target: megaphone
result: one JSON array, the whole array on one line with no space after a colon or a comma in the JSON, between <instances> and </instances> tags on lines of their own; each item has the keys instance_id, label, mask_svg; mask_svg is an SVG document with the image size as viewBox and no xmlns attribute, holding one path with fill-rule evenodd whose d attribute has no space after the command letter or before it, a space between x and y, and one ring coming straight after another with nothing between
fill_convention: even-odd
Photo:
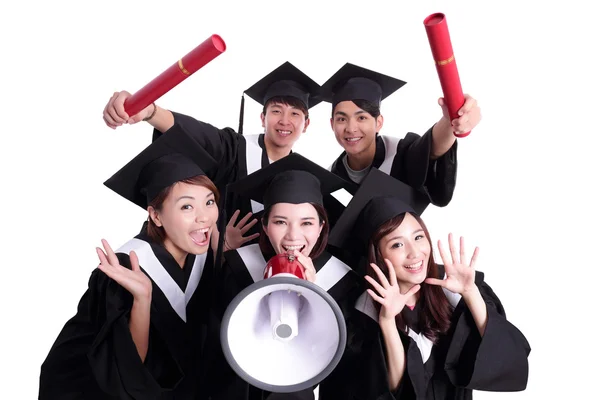
<instances>
[{"instance_id":1,"label":"megaphone","mask_svg":"<svg viewBox=\"0 0 600 400\"><path fill-rule=\"evenodd\" d=\"M270 259L264 271L264 278L245 288L232 301L226 309L222 322L220 335L224 355L232 369L243 379L251 385L270 392L287 393L299 391L316 386L331 373L342 357L346 343L346 327L342 311L334 299L321 287L306 280L303 267L292 255L280 254Z\"/></svg>"}]
</instances>

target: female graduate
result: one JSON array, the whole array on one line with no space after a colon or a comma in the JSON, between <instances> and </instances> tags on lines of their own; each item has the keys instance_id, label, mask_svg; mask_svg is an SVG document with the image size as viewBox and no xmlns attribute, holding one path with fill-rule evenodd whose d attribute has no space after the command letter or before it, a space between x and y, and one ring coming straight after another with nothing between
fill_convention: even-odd
<instances>
[{"instance_id":1,"label":"female graduate","mask_svg":"<svg viewBox=\"0 0 600 400\"><path fill-rule=\"evenodd\" d=\"M450 257L438 240L438 246L444 265L435 265L430 237L424 222L406 202L411 198L411 189L379 171L375 170L370 173L342 216L332 234L332 242L341 245L354 235L363 243L362 250L367 256L371 269L365 278L370 287L358 300L357 308L361 313L357 317L364 329L357 333L363 345L344 369L346 382L338 382L340 398L365 399L472 399L472 390L505 391L523 391L527 385L529 344L521 332L507 320L502 304L484 279L483 273L475 270L478 249L468 260L461 237L458 252L453 237L449 235Z\"/></svg>"},{"instance_id":2,"label":"female graduate","mask_svg":"<svg viewBox=\"0 0 600 400\"><path fill-rule=\"evenodd\" d=\"M326 211L323 205L323 198L343 186L344 182L335 175L297 154L292 154L229 186L228 191L241 193L264 205L264 212L261 222L262 231L259 243L223 253L226 261L222 267L222 302L225 307L244 289L263 278L263 272L268 261L277 254L293 254L305 270L307 279L322 288L337 302L343 315L348 309L352 310L360 289L358 277L349 266L326 251L329 228ZM239 391L235 398L246 399L314 399L312 387L302 391L291 393L271 393L260 389L240 379L238 380ZM323 379L315 379L315 386ZM257 359L257 363L263 362Z\"/></svg>"},{"instance_id":3,"label":"female graduate","mask_svg":"<svg viewBox=\"0 0 600 400\"><path fill-rule=\"evenodd\" d=\"M218 192L208 175L215 164L193 139L183 134L162 137L148 147L107 181L105 185L120 195L148 211L147 228L115 251L103 240L104 249L96 248L100 263L92 274L86 291L79 303L76 315L66 323L41 367L39 399L178 399L204 399L210 396L206 368L212 357L209 346L205 345L211 327L210 298L214 259L210 243L212 233L216 231Z\"/></svg>"},{"instance_id":4,"label":"female graduate","mask_svg":"<svg viewBox=\"0 0 600 400\"><path fill-rule=\"evenodd\" d=\"M125 91L115 93L104 108L103 118L108 127L115 129L125 123L137 123L144 120L154 128L153 139L183 130L189 132L219 164L220 168L214 178L214 182L223 195L225 208L221 210L225 216L220 223L221 232L225 231L225 221L231 221L227 228L228 234L223 246L227 251L256 241L260 230L257 221L262 210L262 204L245 198L233 197L224 194L226 185L234 182L290 154L294 144L310 125L309 110L320 102L318 95L320 87L316 82L289 62L285 62L247 89L245 93L264 107L260 116L264 134L242 134L243 122L243 95L242 100L239 133L228 127L222 129L183 114L167 110L152 104L135 115L129 116L125 111L125 100L132 95ZM247 223L253 214L256 218ZM240 215L246 217L238 221Z\"/></svg>"},{"instance_id":5,"label":"female graduate","mask_svg":"<svg viewBox=\"0 0 600 400\"><path fill-rule=\"evenodd\" d=\"M384 119L380 109L381 101L404 85L403 81L351 64L347 63L322 85L323 100L332 103L331 126L337 140L345 151L331 165L331 172L355 184L348 189L353 193L372 167L376 168L428 195L432 204L442 207L449 203L453 194L456 180L457 158L457 142L453 132L462 133L470 131L478 124L481 118L480 110L475 100L467 95L465 103L459 112L460 117L451 121L443 99L438 99L443 114L439 121L422 136L409 132L403 139L379 134L383 126Z\"/></svg>"}]
</instances>

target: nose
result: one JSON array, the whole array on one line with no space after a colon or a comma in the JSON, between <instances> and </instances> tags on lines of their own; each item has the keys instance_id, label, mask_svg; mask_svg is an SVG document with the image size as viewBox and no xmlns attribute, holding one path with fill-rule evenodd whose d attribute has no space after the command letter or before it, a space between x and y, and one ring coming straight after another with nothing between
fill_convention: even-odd
<instances>
[{"instance_id":1,"label":"nose","mask_svg":"<svg viewBox=\"0 0 600 400\"><path fill-rule=\"evenodd\" d=\"M288 112L281 112L280 114L279 123L282 125L287 125L290 121L290 117L288 114Z\"/></svg>"},{"instance_id":2,"label":"nose","mask_svg":"<svg viewBox=\"0 0 600 400\"><path fill-rule=\"evenodd\" d=\"M357 131L358 123L353 118L349 118L346 126L346 130L349 132L355 132Z\"/></svg>"},{"instance_id":3,"label":"nose","mask_svg":"<svg viewBox=\"0 0 600 400\"><path fill-rule=\"evenodd\" d=\"M202 223L207 221L208 220L208 216L206 212L204 210L198 209L198 210L196 213L196 217L195 219L197 223Z\"/></svg>"},{"instance_id":4,"label":"nose","mask_svg":"<svg viewBox=\"0 0 600 400\"><path fill-rule=\"evenodd\" d=\"M404 246L405 248L405 253L407 258L416 258L418 254L418 250L416 244L410 241L407 241Z\"/></svg>"},{"instance_id":5,"label":"nose","mask_svg":"<svg viewBox=\"0 0 600 400\"><path fill-rule=\"evenodd\" d=\"M286 233L286 239L290 240L291 241L298 239L300 236L300 228L295 224L289 224Z\"/></svg>"}]
</instances>

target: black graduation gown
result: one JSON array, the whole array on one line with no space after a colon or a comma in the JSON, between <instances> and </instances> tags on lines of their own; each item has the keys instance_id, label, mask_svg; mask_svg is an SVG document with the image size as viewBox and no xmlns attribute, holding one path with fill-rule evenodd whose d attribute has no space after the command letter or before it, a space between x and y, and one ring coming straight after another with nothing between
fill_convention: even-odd
<instances>
[{"instance_id":1,"label":"black graduation gown","mask_svg":"<svg viewBox=\"0 0 600 400\"><path fill-rule=\"evenodd\" d=\"M528 377L528 357L530 350L529 342L518 329L507 321L503 306L493 291L483 280L483 273L477 272L476 283L487 306L488 320L484 335L480 336L469 310L460 296L446 291L447 296L454 308L451 327L436 345L420 334L418 327L419 302L413 311L407 308L403 312L403 317L410 329L400 333L406 356L406 369L400 385L395 391L389 391L384 341L377 322L377 313L372 300L366 292L359 298L353 326L357 339L353 344L352 354L346 358L338 370L338 381L333 385L337 392L335 397L321 398L378 400L405 399L472 399L472 390L493 391L521 391L526 388Z\"/></svg>"},{"instance_id":2,"label":"black graduation gown","mask_svg":"<svg viewBox=\"0 0 600 400\"><path fill-rule=\"evenodd\" d=\"M79 302L77 314L66 323L41 367L39 399L65 400L70 399L96 400L101 399L206 399L210 393L206 367L212 360L213 354L206 342L209 330L216 331L215 319L210 313L210 287L213 276L213 251L200 256L188 255L183 270L163 246L153 243L143 232L115 252L121 264L130 269L129 250L134 249L140 261L140 267L152 280L152 296L148 352L145 362L141 361L130 333L128 325L133 299L129 292L97 268L91 275L87 290Z\"/></svg>"},{"instance_id":3,"label":"black graduation gown","mask_svg":"<svg viewBox=\"0 0 600 400\"><path fill-rule=\"evenodd\" d=\"M255 218L261 218L263 208L262 204L253 201L241 195L226 193L226 186L256 171L269 165L269 160L264 141L264 134L244 135L239 134L231 128L219 129L207 123L199 121L192 117L180 113L172 112L176 123L164 134L173 134L180 130L186 130L215 160L219 166L217 173L213 180L221 194L219 231L221 232L234 212L239 209L241 218L249 212L253 212ZM260 232L260 224L256 223L247 233L246 236ZM153 133L153 141L163 134L155 129ZM243 244L247 245L258 242L258 239Z\"/></svg>"},{"instance_id":4,"label":"black graduation gown","mask_svg":"<svg viewBox=\"0 0 600 400\"><path fill-rule=\"evenodd\" d=\"M262 278L262 273L268 261L272 255L262 253L257 243L253 245L230 251L224 253L225 261L221 269L221 276L220 280L222 312L225 310L234 297L247 287ZM353 311L355 302L362 289L359 283L359 278L351 268L341 261L325 252L313 261L317 274L317 283L330 294L340 307L345 318ZM314 389L307 389L303 391L292 393L271 393L252 386L238 377L235 385L230 385L230 390L235 391L227 393L229 398L252 400L266 399L271 400L314 399ZM224 370L223 375L231 376L235 374L225 361L224 356L220 365Z\"/></svg>"},{"instance_id":5,"label":"black graduation gown","mask_svg":"<svg viewBox=\"0 0 600 400\"><path fill-rule=\"evenodd\" d=\"M409 132L403 139L382 135L376 135L376 151L372 166L420 191L426 193L434 205L441 207L445 206L451 201L456 183L457 161L457 140L453 145L444 155L434 160L430 160L433 127L422 136ZM344 151L334 162L330 168L332 172L349 182L347 189L351 194L355 193L358 187L349 177L343 163Z\"/></svg>"}]
</instances>

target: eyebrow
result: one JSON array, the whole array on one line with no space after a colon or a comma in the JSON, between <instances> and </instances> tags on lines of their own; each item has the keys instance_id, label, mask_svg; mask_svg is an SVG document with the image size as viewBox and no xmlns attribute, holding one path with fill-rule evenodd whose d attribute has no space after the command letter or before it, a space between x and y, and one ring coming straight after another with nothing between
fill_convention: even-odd
<instances>
[{"instance_id":1,"label":"eyebrow","mask_svg":"<svg viewBox=\"0 0 600 400\"><path fill-rule=\"evenodd\" d=\"M337 115L339 115L347 117L348 116L347 113L346 113L342 111L338 111L334 114ZM354 115L357 115L362 114L367 112L361 109L354 113Z\"/></svg>"},{"instance_id":2,"label":"eyebrow","mask_svg":"<svg viewBox=\"0 0 600 400\"><path fill-rule=\"evenodd\" d=\"M284 216L279 215L275 215L271 218L277 218L287 220L288 218ZM304 217L300 219L303 220L314 220L317 218L311 217Z\"/></svg>"},{"instance_id":3,"label":"eyebrow","mask_svg":"<svg viewBox=\"0 0 600 400\"><path fill-rule=\"evenodd\" d=\"M272 103L271 102L270 107L284 108L286 105L282 103ZM301 109L297 107L292 105L288 105L293 109L299 110Z\"/></svg>"},{"instance_id":4,"label":"eyebrow","mask_svg":"<svg viewBox=\"0 0 600 400\"><path fill-rule=\"evenodd\" d=\"M391 241L398 239L404 238L405 237L401 235L390 238L385 242L388 243ZM421 228L416 230L412 233L413 235L419 232L423 232L425 231Z\"/></svg>"},{"instance_id":5,"label":"eyebrow","mask_svg":"<svg viewBox=\"0 0 600 400\"><path fill-rule=\"evenodd\" d=\"M183 199L188 199L195 200L194 196L184 195L180 197L175 201L178 202ZM214 196L214 193L212 191L208 193L205 198L210 198L208 197Z\"/></svg>"}]
</instances>

